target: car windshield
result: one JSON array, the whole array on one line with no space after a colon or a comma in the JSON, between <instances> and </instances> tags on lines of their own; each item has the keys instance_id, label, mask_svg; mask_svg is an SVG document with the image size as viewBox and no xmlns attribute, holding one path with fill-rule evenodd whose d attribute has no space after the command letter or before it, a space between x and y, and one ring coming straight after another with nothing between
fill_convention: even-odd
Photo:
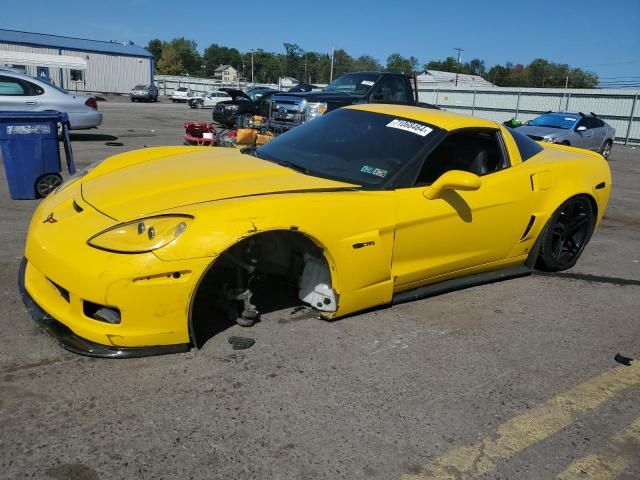
<instances>
[{"instance_id":1,"label":"car windshield","mask_svg":"<svg viewBox=\"0 0 640 480\"><path fill-rule=\"evenodd\" d=\"M143 85L138 85L134 87L134 90L146 90L147 88L147 86Z\"/></svg>"},{"instance_id":2,"label":"car windshield","mask_svg":"<svg viewBox=\"0 0 640 480\"><path fill-rule=\"evenodd\" d=\"M179 88L177 88L176 91L181 92L186 92L187 90L187 88L181 87Z\"/></svg>"},{"instance_id":3,"label":"car windshield","mask_svg":"<svg viewBox=\"0 0 640 480\"><path fill-rule=\"evenodd\" d=\"M347 109L339 109L295 128L271 141L255 151L257 157L286 166L310 175L352 183L371 188L380 188L427 147L433 140L439 128L416 121L383 114Z\"/></svg>"},{"instance_id":4,"label":"car windshield","mask_svg":"<svg viewBox=\"0 0 640 480\"><path fill-rule=\"evenodd\" d=\"M328 92L336 92L358 94L364 94L377 80L380 76L380 74L372 73L358 73L356 74L346 74L339 77L328 85L324 90Z\"/></svg>"},{"instance_id":5,"label":"car windshield","mask_svg":"<svg viewBox=\"0 0 640 480\"><path fill-rule=\"evenodd\" d=\"M527 125L541 127L546 127L564 129L572 129L578 120L578 116L567 114L545 114L527 122Z\"/></svg>"}]
</instances>

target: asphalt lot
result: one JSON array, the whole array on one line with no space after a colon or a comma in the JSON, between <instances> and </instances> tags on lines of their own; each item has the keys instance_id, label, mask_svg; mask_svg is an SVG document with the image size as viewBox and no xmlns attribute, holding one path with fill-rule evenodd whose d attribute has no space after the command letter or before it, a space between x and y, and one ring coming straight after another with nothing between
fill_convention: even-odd
<instances>
[{"instance_id":1,"label":"asphalt lot","mask_svg":"<svg viewBox=\"0 0 640 480\"><path fill-rule=\"evenodd\" d=\"M81 357L62 350L38 330L24 309L17 291L16 279L28 222L37 202L10 200L3 172L0 176L0 263L0 331L0 478L75 479L391 479L416 480L454 478L511 479L639 479L640 471L640 360L630 367L614 362L616 352L640 359L640 148L615 146L612 155L613 195L605 218L577 266L565 275L539 275L478 287L357 315L335 322L298 318L289 311L273 312L251 329L234 326L211 339L202 349L178 355L114 361ZM81 166L122 151L154 145L182 144L183 120L209 120L212 113L166 102L145 105L112 98L99 104L106 118L101 129L72 134L76 163ZM227 340L234 334L254 337L257 343L249 350L233 351Z\"/></svg>"}]
</instances>

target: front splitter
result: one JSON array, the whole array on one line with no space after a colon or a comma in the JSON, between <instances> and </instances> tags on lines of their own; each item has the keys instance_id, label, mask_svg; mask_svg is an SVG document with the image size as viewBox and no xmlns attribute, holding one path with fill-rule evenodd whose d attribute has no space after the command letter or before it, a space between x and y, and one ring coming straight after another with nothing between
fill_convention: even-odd
<instances>
[{"instance_id":1,"label":"front splitter","mask_svg":"<svg viewBox=\"0 0 640 480\"><path fill-rule=\"evenodd\" d=\"M27 263L27 259L23 258L19 269L18 284L21 297L29 313L38 326L58 344L63 348L74 353L87 356L105 358L131 358L151 356L187 352L190 348L189 344L182 344L139 347L118 347L99 344L78 336L69 328L54 318L41 308L25 289L25 275Z\"/></svg>"}]
</instances>

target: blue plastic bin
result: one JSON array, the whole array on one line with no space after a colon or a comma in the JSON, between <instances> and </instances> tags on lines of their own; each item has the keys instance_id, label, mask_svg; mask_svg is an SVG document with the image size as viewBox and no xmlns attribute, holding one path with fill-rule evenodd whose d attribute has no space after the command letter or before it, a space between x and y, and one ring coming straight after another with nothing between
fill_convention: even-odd
<instances>
[{"instance_id":1,"label":"blue plastic bin","mask_svg":"<svg viewBox=\"0 0 640 480\"><path fill-rule=\"evenodd\" d=\"M34 199L45 196L62 182L61 171L61 162L58 137L58 124L62 124L66 159L68 169L71 174L75 173L68 131L68 118L66 113L52 112L10 112L0 112L0 143L10 194L13 199Z\"/></svg>"}]
</instances>

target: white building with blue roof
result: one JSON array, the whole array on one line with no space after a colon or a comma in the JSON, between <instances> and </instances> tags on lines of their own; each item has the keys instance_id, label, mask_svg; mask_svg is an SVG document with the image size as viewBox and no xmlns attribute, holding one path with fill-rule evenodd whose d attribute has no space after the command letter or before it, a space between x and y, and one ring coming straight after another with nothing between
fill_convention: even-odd
<instances>
[{"instance_id":1,"label":"white building with blue roof","mask_svg":"<svg viewBox=\"0 0 640 480\"><path fill-rule=\"evenodd\" d=\"M153 85L154 65L153 55L145 49L130 42L101 41L45 34L0 29L0 66L10 66L24 71L29 75L40 78L68 90L91 92L118 93L128 93L136 85Z\"/></svg>"}]
</instances>

